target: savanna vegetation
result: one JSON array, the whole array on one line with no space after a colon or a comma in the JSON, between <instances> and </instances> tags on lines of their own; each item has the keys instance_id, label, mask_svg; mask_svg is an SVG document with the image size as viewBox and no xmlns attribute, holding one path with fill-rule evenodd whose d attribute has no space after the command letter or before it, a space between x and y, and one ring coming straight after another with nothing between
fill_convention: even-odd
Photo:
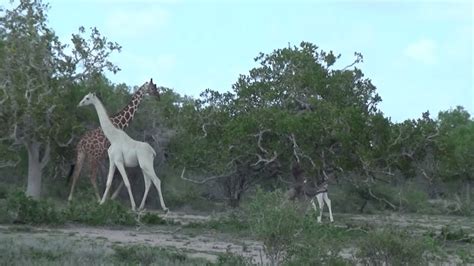
<instances>
[{"instance_id":1,"label":"savanna vegetation","mask_svg":"<svg viewBox=\"0 0 474 266\"><path fill-rule=\"evenodd\" d=\"M355 52L352 64L337 68L341 55L322 50L315 44L307 42L262 53L255 58L258 66L239 76L229 92L205 90L197 98L181 95L170 88L160 87L161 100L146 98L126 133L136 139L150 143L156 149L155 168L162 181L164 198L171 212L214 214L210 220L186 224L163 218L155 213L131 213L128 208L128 196L124 189L117 200L99 206L84 170L73 202L67 203L69 188L67 177L75 155L75 146L84 132L99 125L93 109L75 110L81 98L90 91L98 91L109 112L119 111L126 104L138 84L113 84L105 76L121 70L108 57L121 49L120 45L107 39L97 28L87 29L81 27L71 35L71 43L61 43L47 20L48 6L39 0L20 2L15 8L0 10L0 184L1 260L29 264L76 264L241 265L263 262L275 265L366 264L415 265L455 260L466 263L474 261L474 227L444 223L440 227L381 225L373 217L396 215L435 217L449 217L453 220L473 217L472 188L474 181L474 120L461 105L437 114L423 113L417 118L395 123L378 108L382 100L375 86L359 67L364 55ZM239 238L259 240L266 260L254 260L232 252L220 253L213 261L190 257L180 249L164 249L144 244L136 245L98 244L44 236L34 230L37 226L62 227L69 224L126 228L155 227L170 231L179 230L194 234L210 231ZM318 224L301 191L294 191L297 181L290 170L296 163L301 165L307 178L328 177L331 197L336 224ZM140 170L129 169L134 194L141 197L144 187ZM159 209L156 191L151 191L147 209ZM99 180L100 189L104 189L107 163L104 159ZM34 241L14 236L26 232ZM287 199L289 191L297 194L294 200ZM349 217L370 217L360 222Z\"/></svg>"}]
</instances>

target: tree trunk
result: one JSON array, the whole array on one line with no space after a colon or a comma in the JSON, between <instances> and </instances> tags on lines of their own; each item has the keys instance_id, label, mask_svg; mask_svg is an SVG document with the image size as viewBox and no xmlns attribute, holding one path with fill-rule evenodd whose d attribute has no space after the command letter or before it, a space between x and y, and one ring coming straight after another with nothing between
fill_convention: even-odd
<instances>
[{"instance_id":1,"label":"tree trunk","mask_svg":"<svg viewBox=\"0 0 474 266\"><path fill-rule=\"evenodd\" d=\"M39 199L41 192L41 163L39 158L40 154L39 147L41 146L37 143L30 143L26 145L28 152L28 178L26 195L31 197L35 199Z\"/></svg>"},{"instance_id":2,"label":"tree trunk","mask_svg":"<svg viewBox=\"0 0 474 266\"><path fill-rule=\"evenodd\" d=\"M31 197L35 199L39 199L41 194L42 176L42 171L48 162L50 153L50 148L49 143L43 153L42 158L40 158L40 152L41 144L37 142L33 141L26 143L26 147L28 152L28 177L26 195Z\"/></svg>"},{"instance_id":3,"label":"tree trunk","mask_svg":"<svg viewBox=\"0 0 474 266\"><path fill-rule=\"evenodd\" d=\"M471 181L469 180L467 180L466 185L466 203L469 204L471 203Z\"/></svg>"}]
</instances>

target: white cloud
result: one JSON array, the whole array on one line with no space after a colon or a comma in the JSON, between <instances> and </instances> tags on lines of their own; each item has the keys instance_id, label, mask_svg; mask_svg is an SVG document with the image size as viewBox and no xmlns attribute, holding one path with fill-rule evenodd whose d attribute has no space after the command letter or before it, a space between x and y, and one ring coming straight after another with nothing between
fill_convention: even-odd
<instances>
[{"instance_id":1,"label":"white cloud","mask_svg":"<svg viewBox=\"0 0 474 266\"><path fill-rule=\"evenodd\" d=\"M421 39L407 46L404 51L404 54L410 58L414 60L422 63L432 65L430 64L435 64L437 62L436 51L436 44L434 41L426 39Z\"/></svg>"},{"instance_id":2,"label":"white cloud","mask_svg":"<svg viewBox=\"0 0 474 266\"><path fill-rule=\"evenodd\" d=\"M133 9L117 9L111 12L107 17L105 22L105 26L108 32L114 36L131 37L135 37L155 32L166 24L169 18L169 13L163 9L154 5L147 8Z\"/></svg>"}]
</instances>

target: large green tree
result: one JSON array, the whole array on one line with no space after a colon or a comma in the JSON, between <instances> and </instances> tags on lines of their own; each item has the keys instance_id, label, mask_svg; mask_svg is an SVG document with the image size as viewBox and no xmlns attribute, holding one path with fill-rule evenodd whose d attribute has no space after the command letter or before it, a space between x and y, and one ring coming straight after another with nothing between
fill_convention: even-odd
<instances>
[{"instance_id":1,"label":"large green tree","mask_svg":"<svg viewBox=\"0 0 474 266\"><path fill-rule=\"evenodd\" d=\"M440 166L440 173L443 179L447 181L451 181L455 180L463 182L465 185L466 191L465 195L468 202L470 202L471 186L474 181L474 121L463 107L458 106L457 108L448 111L440 112L438 116L439 135L438 142L439 150L437 156Z\"/></svg>"},{"instance_id":2,"label":"large green tree","mask_svg":"<svg viewBox=\"0 0 474 266\"><path fill-rule=\"evenodd\" d=\"M68 46L61 43L53 30L47 26L47 14L48 6L40 0L21 0L18 5L10 10L2 10L3 15L0 19L0 117L2 124L0 131L3 148L8 147L8 151L17 151L23 148L28 152L28 171L27 194L35 198L40 197L42 174L51 158L51 152L56 146L68 143L68 139L75 129L74 111L70 110L76 106L71 101L70 92L83 81L106 70L114 72L120 70L107 59L110 53L121 48L115 43L109 42L96 28L91 29L90 38L84 38L85 29L81 26L78 33L72 35L71 53L66 53ZM0 164L4 166L15 166L15 155L6 157Z\"/></svg>"},{"instance_id":3,"label":"large green tree","mask_svg":"<svg viewBox=\"0 0 474 266\"><path fill-rule=\"evenodd\" d=\"M376 92L375 86L354 65L362 61L362 56L357 53L354 63L342 69L335 69L334 65L339 56L319 50L314 44L303 42L298 46L279 49L269 54L261 54L255 59L261 65L250 70L248 75L241 75L233 86L233 92L221 93L207 89L197 101L183 106L186 122L182 131L184 136L178 137L181 142L176 146L181 146L181 163L204 174L214 173L213 180L218 180L232 205L237 205L243 193L255 183L276 185L287 176L292 163L300 163L306 171L306 175L316 177L326 175L330 172L352 170L360 165L360 148L369 149L371 138L367 128L371 127L371 117L378 113L377 106L381 99Z\"/></svg>"}]
</instances>

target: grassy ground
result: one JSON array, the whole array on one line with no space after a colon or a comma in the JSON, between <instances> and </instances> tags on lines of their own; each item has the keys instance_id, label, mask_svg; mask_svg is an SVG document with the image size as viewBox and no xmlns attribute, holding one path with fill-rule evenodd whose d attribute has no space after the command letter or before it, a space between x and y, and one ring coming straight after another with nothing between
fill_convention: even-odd
<instances>
[{"instance_id":1,"label":"grassy ground","mask_svg":"<svg viewBox=\"0 0 474 266\"><path fill-rule=\"evenodd\" d=\"M104 226L64 225L51 227L24 225L0 225L0 254L2 254L0 264L33 265L135 265L140 263L146 265L237 265L252 261L254 263L268 263L262 242L254 240L250 229L236 226L230 218L217 219L204 216L193 216L185 226L178 223L186 222L185 214L168 217L177 222L161 225L152 225L137 227L124 226L116 227ZM324 235L339 243L339 251L343 264L357 261L367 265L373 261L356 259L357 256L370 255L374 244L381 248L378 252L394 253L417 249L430 253L430 261L436 263L447 262L457 264L474 263L474 242L472 238L474 231L470 219L460 220L455 216L435 216L428 222L429 217L421 215L347 215L335 214L335 224L326 223L316 228ZM357 248L365 247L361 252Z\"/></svg>"},{"instance_id":2,"label":"grassy ground","mask_svg":"<svg viewBox=\"0 0 474 266\"><path fill-rule=\"evenodd\" d=\"M68 204L58 204L49 200L34 201L15 191L0 195L0 265L137 265L242 265L252 263L294 265L351 265L356 263L374 265L383 263L393 265L417 265L430 263L439 264L443 263L464 264L474 263L474 219L469 216L455 216L394 212L379 212L375 214L348 214L334 213L335 223L330 224L327 216L323 217L323 224L317 224L314 211L294 202L287 201L281 192L264 192L260 190L238 210L209 214L209 212L194 213L184 209L180 212L174 211L165 216L162 212L132 213L124 203L109 201L100 207L95 201L83 200Z\"/></svg>"}]
</instances>

